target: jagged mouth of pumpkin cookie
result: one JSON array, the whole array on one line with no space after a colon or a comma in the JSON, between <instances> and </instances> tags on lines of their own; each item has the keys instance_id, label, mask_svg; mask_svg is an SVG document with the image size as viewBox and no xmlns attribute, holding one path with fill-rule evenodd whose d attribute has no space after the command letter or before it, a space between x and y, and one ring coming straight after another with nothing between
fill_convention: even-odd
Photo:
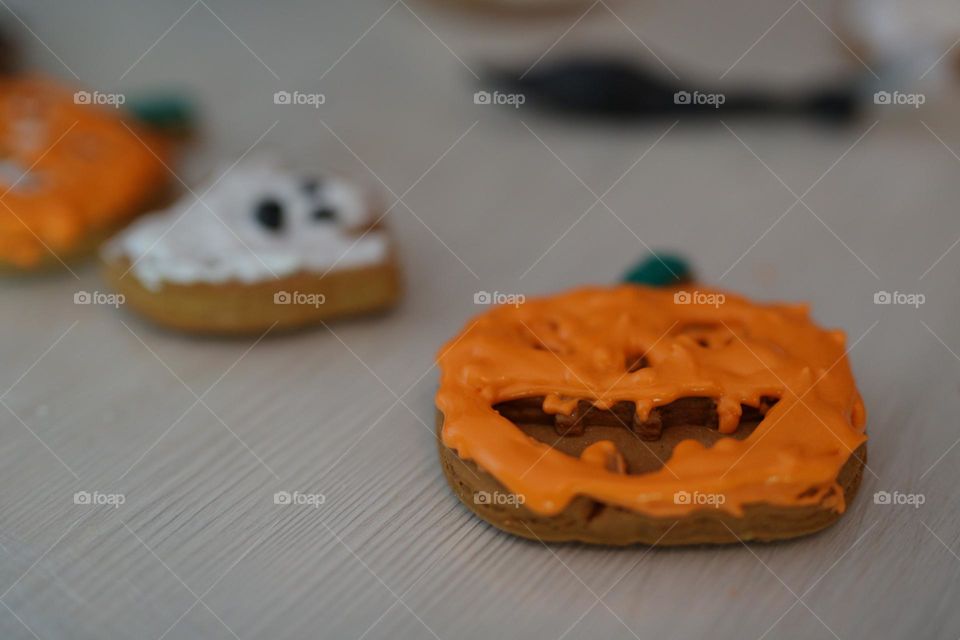
<instances>
[{"instance_id":1,"label":"jagged mouth of pumpkin cookie","mask_svg":"<svg viewBox=\"0 0 960 640\"><path fill-rule=\"evenodd\" d=\"M613 444L625 463L624 473L639 475L661 469L679 442L692 439L708 448L724 437L742 441L750 436L779 398L771 395L761 397L757 406L740 405L740 418L735 430L721 434L716 400L710 397L681 397L667 404L655 407L642 419L637 414L635 402L627 400L615 402L603 409L587 399L577 399L573 413L551 413L546 410L543 396L535 396L496 403L492 408L529 436L563 453L579 458L589 446L605 440ZM705 350L724 347L733 340L733 329L710 323L684 323L674 327L670 334L687 336L696 348ZM624 357L625 374L632 374L652 366L647 353L627 353ZM556 353L559 345L545 343L537 336L532 348Z\"/></svg>"},{"instance_id":2,"label":"jagged mouth of pumpkin cookie","mask_svg":"<svg viewBox=\"0 0 960 640\"><path fill-rule=\"evenodd\" d=\"M552 414L543 410L544 397L532 397L497 403L492 408L529 436L565 454L579 459L588 447L604 441L611 442L622 457L626 474L642 475L662 468L671 455L675 446L685 440L694 440L709 448L724 437L742 441L751 435L778 398L764 395L759 407L741 405L742 415L736 430L731 433L721 433L718 428L718 416L714 399L706 397L682 398L652 410L646 421L636 419L635 403L628 401L617 402L608 409L600 409L588 400L579 400L573 415Z\"/></svg>"}]
</instances>

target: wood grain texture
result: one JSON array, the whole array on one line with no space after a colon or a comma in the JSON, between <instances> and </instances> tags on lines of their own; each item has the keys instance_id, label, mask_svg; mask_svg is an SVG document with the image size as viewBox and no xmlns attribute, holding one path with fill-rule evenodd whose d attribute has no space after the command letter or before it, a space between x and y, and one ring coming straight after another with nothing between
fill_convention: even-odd
<instances>
[{"instance_id":1,"label":"wood grain texture","mask_svg":"<svg viewBox=\"0 0 960 640\"><path fill-rule=\"evenodd\" d=\"M339 168L404 198L387 216L401 247L407 297L392 314L259 342L185 339L110 307L73 305L74 292L103 290L93 264L41 277L2 280L0 407L0 637L5 639L452 638L952 638L960 635L960 554L958 410L958 248L927 270L959 237L960 163L944 145L960 152L960 131L949 100L913 113L881 110L850 130L729 121L730 130L681 122L657 143L672 122L627 129L572 125L527 111L473 105L474 78L446 47L479 72L484 62L537 59L568 28L571 17L511 26L416 3L334 2L114 2L14 2L9 5L50 50L6 13L5 24L21 37L28 60L55 75L71 77L50 49L91 89L131 92L157 86L187 87L203 106L206 137L177 173L191 181L220 157L240 154L267 132L255 150L277 149L293 159ZM432 435L435 349L474 314L476 290L542 294L582 283L613 281L646 246L675 248L694 258L704 280L762 299L810 300L818 321L847 330L852 362L869 410L870 466L858 499L839 524L816 536L785 544L653 551L542 545L505 536L471 516L445 486ZM739 0L722 6L609 4L683 78L719 77L790 5ZM841 70L849 61L835 38L798 4L727 76L795 84ZM640 56L647 50L600 4L545 58L599 42ZM274 106L274 90L323 91L322 108ZM925 293L921 308L872 304L880 290ZM924 494L922 507L877 505L870 498L878 490ZM120 507L74 505L76 491L122 492ZM274 505L276 491L322 492L320 507ZM819 1L809 6L827 20L831 6Z\"/></svg>"}]
</instances>

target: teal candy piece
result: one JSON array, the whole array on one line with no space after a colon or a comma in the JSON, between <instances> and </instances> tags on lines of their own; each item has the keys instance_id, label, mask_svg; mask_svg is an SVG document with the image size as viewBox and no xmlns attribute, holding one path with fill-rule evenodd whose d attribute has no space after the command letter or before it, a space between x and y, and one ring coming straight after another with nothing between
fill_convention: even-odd
<instances>
[{"instance_id":1,"label":"teal candy piece","mask_svg":"<svg viewBox=\"0 0 960 640\"><path fill-rule=\"evenodd\" d=\"M657 287L667 287L687 282L693 279L692 271L687 261L676 255L660 253L644 258L626 272L622 280L631 283Z\"/></svg>"},{"instance_id":2,"label":"teal candy piece","mask_svg":"<svg viewBox=\"0 0 960 640\"><path fill-rule=\"evenodd\" d=\"M194 105L191 100L185 96L173 93L155 93L134 97L126 105L128 110L140 121L151 127L162 131L177 132L184 132L193 130L196 118Z\"/></svg>"}]
</instances>

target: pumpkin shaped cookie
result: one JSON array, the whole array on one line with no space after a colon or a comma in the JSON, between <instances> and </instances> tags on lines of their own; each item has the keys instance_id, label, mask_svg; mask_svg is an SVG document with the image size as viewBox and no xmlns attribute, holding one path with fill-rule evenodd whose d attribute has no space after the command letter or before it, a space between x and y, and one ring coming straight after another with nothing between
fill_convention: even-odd
<instances>
[{"instance_id":1,"label":"pumpkin shaped cookie","mask_svg":"<svg viewBox=\"0 0 960 640\"><path fill-rule=\"evenodd\" d=\"M544 540L615 544L639 543L669 545L784 539L812 533L838 520L859 486L865 457L865 410L846 359L843 332L820 329L802 305L760 304L716 290L668 290L624 285L612 288L590 288L492 309L475 320L441 350L438 359L441 375L437 399L442 468L459 498L480 517L513 534Z\"/></svg>"},{"instance_id":2,"label":"pumpkin shaped cookie","mask_svg":"<svg viewBox=\"0 0 960 640\"><path fill-rule=\"evenodd\" d=\"M116 108L89 104L89 92L76 92L49 80L30 77L0 77L0 259L0 265L19 270L31 270L65 261L88 251L165 193L170 176L164 165L163 145L146 133L124 122Z\"/></svg>"}]
</instances>

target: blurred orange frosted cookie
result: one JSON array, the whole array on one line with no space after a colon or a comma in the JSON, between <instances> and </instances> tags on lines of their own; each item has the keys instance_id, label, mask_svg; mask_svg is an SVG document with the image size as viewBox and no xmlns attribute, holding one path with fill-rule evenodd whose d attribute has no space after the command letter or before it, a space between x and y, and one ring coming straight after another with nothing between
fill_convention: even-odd
<instances>
[{"instance_id":1,"label":"blurred orange frosted cookie","mask_svg":"<svg viewBox=\"0 0 960 640\"><path fill-rule=\"evenodd\" d=\"M116 104L90 104L103 94L72 90L53 81L35 77L0 77L0 258L0 266L17 270L33 270L86 253L112 232L161 197L169 181L162 144L148 134L123 121Z\"/></svg>"}]
</instances>

